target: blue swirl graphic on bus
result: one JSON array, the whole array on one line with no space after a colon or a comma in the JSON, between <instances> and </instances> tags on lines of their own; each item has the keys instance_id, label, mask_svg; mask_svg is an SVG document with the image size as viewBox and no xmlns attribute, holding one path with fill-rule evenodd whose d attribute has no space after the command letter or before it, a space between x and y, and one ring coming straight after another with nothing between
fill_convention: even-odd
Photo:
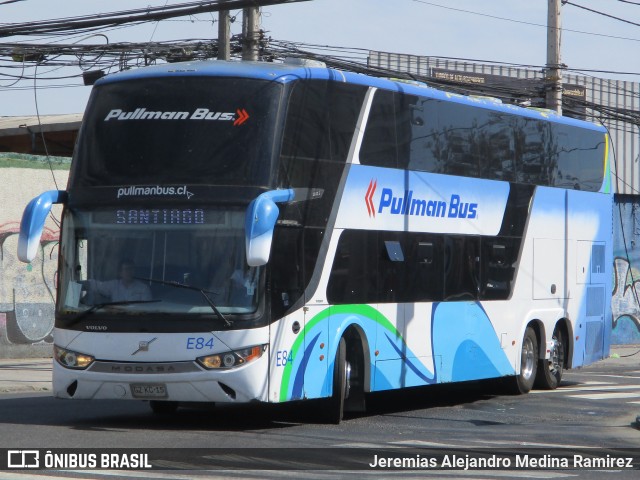
<instances>
[{"instance_id":1,"label":"blue swirl graphic on bus","mask_svg":"<svg viewBox=\"0 0 640 480\"><path fill-rule=\"evenodd\" d=\"M309 343L305 349L303 357L298 370L295 377L292 390L291 397L292 401L293 400L303 399L304 376L311 354L316 343L321 333L317 333L312 339Z\"/></svg>"},{"instance_id":2,"label":"blue swirl graphic on bus","mask_svg":"<svg viewBox=\"0 0 640 480\"><path fill-rule=\"evenodd\" d=\"M475 380L485 378L492 378L515 374L515 370L503 350L493 325L486 312L478 302L442 302L434 304L432 312L432 335L433 355L442 359L438 372L438 382L445 382Z\"/></svg>"},{"instance_id":3,"label":"blue swirl graphic on bus","mask_svg":"<svg viewBox=\"0 0 640 480\"><path fill-rule=\"evenodd\" d=\"M430 321L431 353L425 357L418 356L407 344L400 332L378 311L366 305L344 305L323 310L311 320L303 332L308 341L300 353L295 355L289 371L283 377L281 400L327 397L331 394L336 349L340 338L348 327L357 325L365 337L364 341L374 346L365 362L369 361L371 372L370 391L377 391L457 381L465 381L514 375L515 370L505 353L491 321L480 303L472 302L443 302L433 304ZM317 352L319 338L329 336L329 343L335 347L326 353L331 363L310 361Z\"/></svg>"}]
</instances>

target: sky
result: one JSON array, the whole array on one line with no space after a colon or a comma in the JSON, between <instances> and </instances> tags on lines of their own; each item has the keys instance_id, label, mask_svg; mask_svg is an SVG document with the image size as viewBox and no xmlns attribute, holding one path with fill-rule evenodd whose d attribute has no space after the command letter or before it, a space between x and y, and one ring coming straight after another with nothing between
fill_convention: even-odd
<instances>
[{"instance_id":1,"label":"sky","mask_svg":"<svg viewBox=\"0 0 640 480\"><path fill-rule=\"evenodd\" d=\"M546 62L546 38L547 0L312 0L304 2L262 8L261 26L273 39L322 45L378 50L397 53L525 64L542 68ZM562 9L562 62L572 69L605 71L610 73L589 72L590 75L640 82L640 0L571 0ZM19 75L20 69L9 69L0 65L0 116L82 113L91 89L83 85L80 77L49 81L39 80L44 76L80 75L80 68L54 70L43 66L38 69L34 88L34 80L16 82L10 75ZM0 4L0 24L12 24L93 14L180 3L173 0L23 0L14 3ZM190 18L182 18L104 31L110 42L139 42L177 40L190 38L205 39L217 37L217 12ZM4 37L0 43L48 43L54 41L66 43L102 43L105 37L86 38L70 35L65 38ZM612 15L637 24L628 23L581 9L576 4ZM232 25L232 35L241 33L241 12L235 11L238 17ZM32 68L25 71L25 75L34 76Z\"/></svg>"}]
</instances>

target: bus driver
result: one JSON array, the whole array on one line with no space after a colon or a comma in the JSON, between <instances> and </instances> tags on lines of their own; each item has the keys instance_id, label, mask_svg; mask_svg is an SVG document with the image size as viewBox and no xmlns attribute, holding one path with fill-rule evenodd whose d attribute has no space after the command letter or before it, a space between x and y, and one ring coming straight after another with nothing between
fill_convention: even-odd
<instances>
[{"instance_id":1,"label":"bus driver","mask_svg":"<svg viewBox=\"0 0 640 480\"><path fill-rule=\"evenodd\" d=\"M151 301L151 291L148 285L134 278L134 272L135 266L132 260L128 259L122 259L118 267L119 279L106 281L88 280L86 284L89 288L90 292L99 294L108 297L112 302L129 301Z\"/></svg>"}]
</instances>

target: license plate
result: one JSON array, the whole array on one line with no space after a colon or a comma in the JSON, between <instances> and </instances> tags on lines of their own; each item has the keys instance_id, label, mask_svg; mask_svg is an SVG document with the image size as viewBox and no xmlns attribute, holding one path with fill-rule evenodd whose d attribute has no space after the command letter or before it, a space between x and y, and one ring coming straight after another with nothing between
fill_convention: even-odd
<instances>
[{"instance_id":1,"label":"license plate","mask_svg":"<svg viewBox=\"0 0 640 480\"><path fill-rule=\"evenodd\" d=\"M164 398L168 397L165 384L130 384L132 396L136 398Z\"/></svg>"}]
</instances>

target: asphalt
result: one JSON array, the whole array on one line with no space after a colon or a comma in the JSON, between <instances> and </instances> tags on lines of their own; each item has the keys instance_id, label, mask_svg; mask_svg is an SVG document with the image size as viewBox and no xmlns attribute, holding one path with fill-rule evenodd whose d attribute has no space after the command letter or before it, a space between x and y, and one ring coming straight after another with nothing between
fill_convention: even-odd
<instances>
[{"instance_id":1,"label":"asphalt","mask_svg":"<svg viewBox=\"0 0 640 480\"><path fill-rule=\"evenodd\" d=\"M51 392L52 388L51 378L52 372L52 358L29 358L27 359L0 359L0 393ZM640 368L640 345L612 346L610 357L597 363L598 367L630 365L636 365Z\"/></svg>"}]
</instances>

